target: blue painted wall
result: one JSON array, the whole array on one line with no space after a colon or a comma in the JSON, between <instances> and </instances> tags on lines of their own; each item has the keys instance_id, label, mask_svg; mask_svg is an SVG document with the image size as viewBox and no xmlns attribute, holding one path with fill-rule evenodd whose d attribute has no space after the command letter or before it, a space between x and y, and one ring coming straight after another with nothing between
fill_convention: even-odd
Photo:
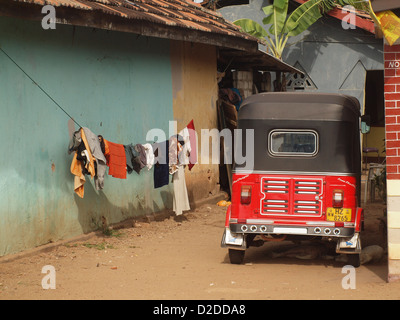
<instances>
[{"instance_id":1,"label":"blue painted wall","mask_svg":"<svg viewBox=\"0 0 400 320\"><path fill-rule=\"evenodd\" d=\"M126 218L172 207L172 200L169 186L158 189L153 189L153 170L143 169L139 176L134 172L125 180L106 176L104 190L96 191L92 180L87 179L84 199L80 198L73 193L73 176L70 172L71 156L66 152L69 140L68 117L0 51L0 142L3 152L0 168L0 256L94 230L100 225L102 215L111 223L120 221ZM146 133L153 128L160 128L168 132L168 120L173 120L172 92L170 56L170 44L168 40L142 37L131 34L62 25L57 25L56 30L42 30L41 23L0 17L0 46L26 72L81 125L115 143L145 143Z\"/></svg>"}]
</instances>

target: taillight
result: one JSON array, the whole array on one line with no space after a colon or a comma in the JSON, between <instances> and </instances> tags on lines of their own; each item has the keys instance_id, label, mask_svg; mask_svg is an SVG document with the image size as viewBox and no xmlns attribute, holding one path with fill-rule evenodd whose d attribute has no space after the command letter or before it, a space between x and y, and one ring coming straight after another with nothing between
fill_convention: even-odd
<instances>
[{"instance_id":1,"label":"taillight","mask_svg":"<svg viewBox=\"0 0 400 320\"><path fill-rule=\"evenodd\" d=\"M343 206L344 195L344 191L340 189L334 189L333 192L332 206L336 208L342 208Z\"/></svg>"},{"instance_id":2,"label":"taillight","mask_svg":"<svg viewBox=\"0 0 400 320\"><path fill-rule=\"evenodd\" d=\"M251 200L251 186L247 186L243 185L241 188L241 204L245 204L246 205L250 204Z\"/></svg>"}]
</instances>

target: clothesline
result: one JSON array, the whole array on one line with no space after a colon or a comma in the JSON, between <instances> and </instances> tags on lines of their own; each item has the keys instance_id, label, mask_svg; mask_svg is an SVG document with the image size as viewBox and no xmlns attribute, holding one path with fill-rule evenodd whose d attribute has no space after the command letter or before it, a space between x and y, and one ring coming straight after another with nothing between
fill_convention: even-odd
<instances>
[{"instance_id":1,"label":"clothesline","mask_svg":"<svg viewBox=\"0 0 400 320\"><path fill-rule=\"evenodd\" d=\"M190 210L185 181L184 168L187 164L190 171L196 162L197 164L196 141L193 119L189 124L176 135L171 136L168 140L160 142L140 144L141 143L124 145L112 142L106 139L101 135L97 135L88 128L84 127L74 132L68 147L68 154L74 153L70 170L74 177L74 191L79 197L84 198L84 185L86 181L85 175L89 175L94 181L96 190L104 189L104 178L108 166L108 175L115 178L126 179L134 170L138 175L145 166L149 171L154 165L154 189L169 184L171 174L174 185L174 197L173 206L177 216L185 210Z\"/></svg>"},{"instance_id":2,"label":"clothesline","mask_svg":"<svg viewBox=\"0 0 400 320\"><path fill-rule=\"evenodd\" d=\"M56 106L61 110L76 124L80 127L81 127L77 121L57 102L54 98L50 96L50 94L45 91L40 84L39 84L22 68L10 55L5 52L3 48L0 47L0 51L19 69L31 80L33 84L37 86Z\"/></svg>"}]
</instances>

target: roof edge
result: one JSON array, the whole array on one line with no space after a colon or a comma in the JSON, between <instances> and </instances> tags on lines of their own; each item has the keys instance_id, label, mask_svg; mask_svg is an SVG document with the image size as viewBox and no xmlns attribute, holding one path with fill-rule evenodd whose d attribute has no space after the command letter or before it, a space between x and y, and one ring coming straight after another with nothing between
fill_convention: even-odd
<instances>
[{"instance_id":1,"label":"roof edge","mask_svg":"<svg viewBox=\"0 0 400 320\"><path fill-rule=\"evenodd\" d=\"M252 52L258 51L258 39L249 35L245 34L239 37L236 33L232 32L225 34L175 26L136 19L131 19L117 15L108 14L98 10L85 10L66 6L57 7L56 18L56 24L60 24L84 27L88 27L137 34L145 36L192 42L213 45L220 47ZM29 20L34 21L41 21L45 15L40 12L44 4L36 3L0 0L0 15ZM202 7L201 10L207 10Z\"/></svg>"}]
</instances>

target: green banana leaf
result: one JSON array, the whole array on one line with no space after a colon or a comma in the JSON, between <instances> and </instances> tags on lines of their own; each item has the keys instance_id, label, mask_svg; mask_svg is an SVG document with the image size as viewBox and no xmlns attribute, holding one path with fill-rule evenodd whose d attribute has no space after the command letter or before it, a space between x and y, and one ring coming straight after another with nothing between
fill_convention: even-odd
<instances>
[{"instance_id":1,"label":"green banana leaf","mask_svg":"<svg viewBox=\"0 0 400 320\"><path fill-rule=\"evenodd\" d=\"M288 18L283 32L290 36L295 36L301 33L309 28L315 22L322 17L322 14L327 12L331 10L336 7L335 1L331 0L309 0L295 9L292 13Z\"/></svg>"},{"instance_id":2,"label":"green banana leaf","mask_svg":"<svg viewBox=\"0 0 400 320\"><path fill-rule=\"evenodd\" d=\"M367 0L335 0L336 3L341 6L345 6L349 5L354 7L355 9L362 10L368 13L370 12L370 2Z\"/></svg>"},{"instance_id":3,"label":"green banana leaf","mask_svg":"<svg viewBox=\"0 0 400 320\"><path fill-rule=\"evenodd\" d=\"M268 47L273 55L280 59L289 37L298 35L307 29L325 14L339 5L344 6L348 5L371 14L370 3L368 0L309 0L298 7L288 16L288 8L289 0L274 0L273 4L262 8L266 17L262 20L264 25L269 25L268 32L258 23L250 19L239 19L233 23L242 28L243 31L262 40Z\"/></svg>"},{"instance_id":4,"label":"green banana leaf","mask_svg":"<svg viewBox=\"0 0 400 320\"><path fill-rule=\"evenodd\" d=\"M240 19L233 22L233 23L238 26L245 32L251 35L261 39L264 40L268 35L268 33L261 25L254 21L250 19Z\"/></svg>"},{"instance_id":5,"label":"green banana leaf","mask_svg":"<svg viewBox=\"0 0 400 320\"><path fill-rule=\"evenodd\" d=\"M264 25L270 25L269 32L276 35L282 33L286 20L287 16L288 6L289 0L274 0L273 5L267 6L262 8L263 11L266 17L262 20Z\"/></svg>"}]
</instances>

